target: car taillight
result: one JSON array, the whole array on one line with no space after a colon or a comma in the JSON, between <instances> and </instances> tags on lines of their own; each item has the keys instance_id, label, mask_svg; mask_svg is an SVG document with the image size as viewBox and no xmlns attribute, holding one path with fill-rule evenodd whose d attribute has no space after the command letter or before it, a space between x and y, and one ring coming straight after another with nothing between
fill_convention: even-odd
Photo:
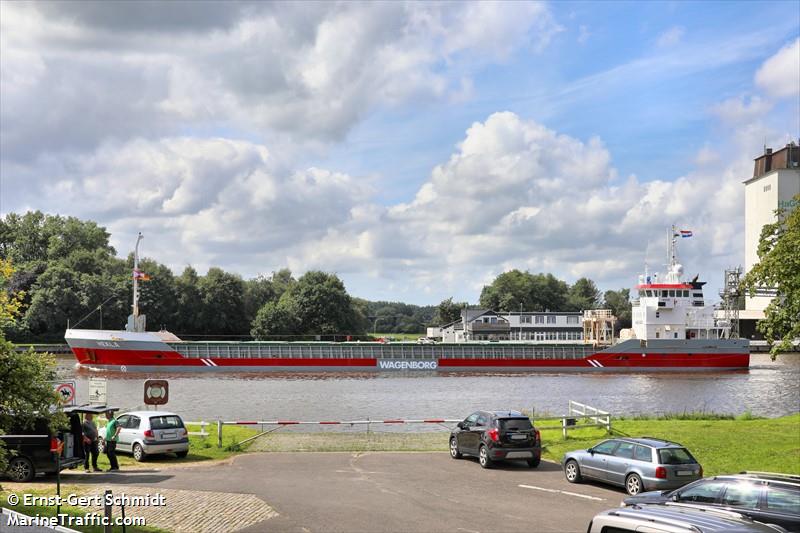
<instances>
[{"instance_id":1,"label":"car taillight","mask_svg":"<svg viewBox=\"0 0 800 533\"><path fill-rule=\"evenodd\" d=\"M657 466L655 473L655 477L659 479L666 479L667 477L667 472L665 467L663 467L659 466L658 468Z\"/></svg>"},{"instance_id":2,"label":"car taillight","mask_svg":"<svg viewBox=\"0 0 800 533\"><path fill-rule=\"evenodd\" d=\"M60 450L58 450L59 446L59 439L55 437L51 437L50 440L50 452L55 453L56 453Z\"/></svg>"},{"instance_id":3,"label":"car taillight","mask_svg":"<svg viewBox=\"0 0 800 533\"><path fill-rule=\"evenodd\" d=\"M491 439L492 441L497 442L498 442L499 438L499 433L498 429L494 428L488 431L487 434Z\"/></svg>"},{"instance_id":4,"label":"car taillight","mask_svg":"<svg viewBox=\"0 0 800 533\"><path fill-rule=\"evenodd\" d=\"M539 430L535 430L534 432L534 436L535 442L540 442L540 432Z\"/></svg>"},{"instance_id":5,"label":"car taillight","mask_svg":"<svg viewBox=\"0 0 800 533\"><path fill-rule=\"evenodd\" d=\"M154 434L152 430L147 430L144 432L144 436L147 438L154 438Z\"/></svg>"},{"instance_id":6,"label":"car taillight","mask_svg":"<svg viewBox=\"0 0 800 533\"><path fill-rule=\"evenodd\" d=\"M702 479L703 475L703 468L704 467L700 466L699 471L699 475Z\"/></svg>"}]
</instances>

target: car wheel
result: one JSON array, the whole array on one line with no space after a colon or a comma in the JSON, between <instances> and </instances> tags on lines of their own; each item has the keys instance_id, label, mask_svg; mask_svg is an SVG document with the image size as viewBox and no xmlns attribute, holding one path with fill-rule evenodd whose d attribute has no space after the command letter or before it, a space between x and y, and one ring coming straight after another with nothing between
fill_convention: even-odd
<instances>
[{"instance_id":1,"label":"car wheel","mask_svg":"<svg viewBox=\"0 0 800 533\"><path fill-rule=\"evenodd\" d=\"M529 459L528 458L527 463L530 468L534 468L538 467L541 461L541 457L534 457L536 458Z\"/></svg>"},{"instance_id":2,"label":"car wheel","mask_svg":"<svg viewBox=\"0 0 800 533\"><path fill-rule=\"evenodd\" d=\"M188 451L179 451L181 452L176 452L176 456L179 458L183 458L187 457L188 453Z\"/></svg>"},{"instance_id":3,"label":"car wheel","mask_svg":"<svg viewBox=\"0 0 800 533\"><path fill-rule=\"evenodd\" d=\"M30 460L24 457L16 457L9 462L8 475L13 482L28 482L32 480L35 474L35 470Z\"/></svg>"},{"instance_id":4,"label":"car wheel","mask_svg":"<svg viewBox=\"0 0 800 533\"><path fill-rule=\"evenodd\" d=\"M566 462L564 469L566 478L568 482L573 483L578 483L582 481L582 476L580 472L580 468L576 460L570 460Z\"/></svg>"},{"instance_id":5,"label":"car wheel","mask_svg":"<svg viewBox=\"0 0 800 533\"><path fill-rule=\"evenodd\" d=\"M103 438L98 438L97 445L98 453L101 454L105 453L105 442Z\"/></svg>"},{"instance_id":6,"label":"car wheel","mask_svg":"<svg viewBox=\"0 0 800 533\"><path fill-rule=\"evenodd\" d=\"M457 440L454 436L450 440L450 452L451 458L455 459L459 459L462 458L462 455L458 448Z\"/></svg>"},{"instance_id":7,"label":"car wheel","mask_svg":"<svg viewBox=\"0 0 800 533\"><path fill-rule=\"evenodd\" d=\"M140 444L136 443L133 447L132 451L134 459L139 462L144 460L146 456L145 452Z\"/></svg>"},{"instance_id":8,"label":"car wheel","mask_svg":"<svg viewBox=\"0 0 800 533\"><path fill-rule=\"evenodd\" d=\"M628 494L633 496L639 494L643 489L643 484L640 476L634 473L629 475L626 479L625 487Z\"/></svg>"},{"instance_id":9,"label":"car wheel","mask_svg":"<svg viewBox=\"0 0 800 533\"><path fill-rule=\"evenodd\" d=\"M479 463L482 468L491 468L493 461L489 456L487 447L485 445L481 445L479 452Z\"/></svg>"}]
</instances>

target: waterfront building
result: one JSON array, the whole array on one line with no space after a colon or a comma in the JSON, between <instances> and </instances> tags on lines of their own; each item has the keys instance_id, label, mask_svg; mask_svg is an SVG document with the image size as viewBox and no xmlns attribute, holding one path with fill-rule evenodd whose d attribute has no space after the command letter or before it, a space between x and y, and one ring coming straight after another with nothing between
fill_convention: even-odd
<instances>
[{"instance_id":1,"label":"waterfront building","mask_svg":"<svg viewBox=\"0 0 800 533\"><path fill-rule=\"evenodd\" d=\"M494 341L513 341L567 344L583 344L582 312L500 312L484 309L468 309L462 310L460 319L441 327L441 342Z\"/></svg>"}]
</instances>

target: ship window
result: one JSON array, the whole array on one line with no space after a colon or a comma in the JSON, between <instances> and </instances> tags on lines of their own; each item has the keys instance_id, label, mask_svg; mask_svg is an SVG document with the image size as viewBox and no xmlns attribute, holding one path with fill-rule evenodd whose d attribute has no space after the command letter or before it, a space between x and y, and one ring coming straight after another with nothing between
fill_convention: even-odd
<instances>
[{"instance_id":1,"label":"ship window","mask_svg":"<svg viewBox=\"0 0 800 533\"><path fill-rule=\"evenodd\" d=\"M656 319L657 318L660 318L660 312L657 311L655 314Z\"/></svg>"},{"instance_id":2,"label":"ship window","mask_svg":"<svg viewBox=\"0 0 800 533\"><path fill-rule=\"evenodd\" d=\"M674 332L674 338L678 338L678 333L676 332Z\"/></svg>"},{"instance_id":3,"label":"ship window","mask_svg":"<svg viewBox=\"0 0 800 533\"><path fill-rule=\"evenodd\" d=\"M647 294L649 297L653 297L655 291L651 290L649 290L648 289Z\"/></svg>"},{"instance_id":4,"label":"ship window","mask_svg":"<svg viewBox=\"0 0 800 533\"><path fill-rule=\"evenodd\" d=\"M655 334L655 338L660 338L660 332L656 331Z\"/></svg>"},{"instance_id":5,"label":"ship window","mask_svg":"<svg viewBox=\"0 0 800 533\"><path fill-rule=\"evenodd\" d=\"M703 305L703 301L701 300L697 300L693 302L693 306L700 307L704 306Z\"/></svg>"},{"instance_id":6,"label":"ship window","mask_svg":"<svg viewBox=\"0 0 800 533\"><path fill-rule=\"evenodd\" d=\"M668 291L669 297L675 297L675 290L670 290Z\"/></svg>"},{"instance_id":7,"label":"ship window","mask_svg":"<svg viewBox=\"0 0 800 533\"><path fill-rule=\"evenodd\" d=\"M666 290L662 290L661 293L661 297L665 298L668 297L668 291Z\"/></svg>"},{"instance_id":8,"label":"ship window","mask_svg":"<svg viewBox=\"0 0 800 533\"><path fill-rule=\"evenodd\" d=\"M688 290L684 290L683 293L683 297L688 298L689 296L689 292Z\"/></svg>"},{"instance_id":9,"label":"ship window","mask_svg":"<svg viewBox=\"0 0 800 533\"><path fill-rule=\"evenodd\" d=\"M694 297L698 297L701 298L702 296L702 292L694 292L693 295Z\"/></svg>"}]
</instances>

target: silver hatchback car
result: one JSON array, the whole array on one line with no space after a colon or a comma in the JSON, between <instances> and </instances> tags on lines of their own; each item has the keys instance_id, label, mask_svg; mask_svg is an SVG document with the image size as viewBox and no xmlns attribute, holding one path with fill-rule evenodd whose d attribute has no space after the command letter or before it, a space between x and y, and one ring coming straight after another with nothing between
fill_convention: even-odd
<instances>
[{"instance_id":1,"label":"silver hatchback car","mask_svg":"<svg viewBox=\"0 0 800 533\"><path fill-rule=\"evenodd\" d=\"M685 447L677 443L649 437L640 438L622 438L606 440L589 449L567 452L561 461L566 479L572 483L577 483L586 478L624 487L628 494L635 495L646 490L662 490L675 489L703 477L703 468Z\"/></svg>"},{"instance_id":2,"label":"silver hatchback car","mask_svg":"<svg viewBox=\"0 0 800 533\"><path fill-rule=\"evenodd\" d=\"M131 453L138 462L144 460L147 455L174 453L180 458L186 457L189 450L189 440L187 431L180 416L172 412L158 411L134 411L122 414L117 417L117 421L120 431L118 436L117 451ZM102 437L99 441L99 447L102 452L105 444ZM106 434L103 427L99 433L101 437Z\"/></svg>"}]
</instances>

